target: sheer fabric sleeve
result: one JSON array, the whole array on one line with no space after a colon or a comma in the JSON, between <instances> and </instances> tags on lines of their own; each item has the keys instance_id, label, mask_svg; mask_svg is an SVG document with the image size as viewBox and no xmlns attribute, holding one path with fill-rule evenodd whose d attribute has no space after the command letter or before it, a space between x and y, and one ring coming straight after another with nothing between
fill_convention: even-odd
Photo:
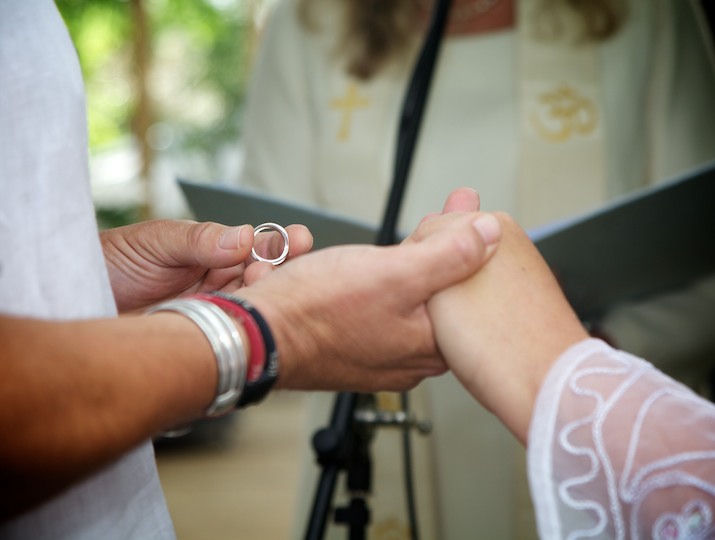
<instances>
[{"instance_id":1,"label":"sheer fabric sleeve","mask_svg":"<svg viewBox=\"0 0 715 540\"><path fill-rule=\"evenodd\" d=\"M574 346L563 354L552 367L539 393L529 432L528 469L540 537L546 539L614 538L619 539L651 538L661 540L715 538L715 406L637 357L613 349L600 340L588 339Z\"/></svg>"}]
</instances>

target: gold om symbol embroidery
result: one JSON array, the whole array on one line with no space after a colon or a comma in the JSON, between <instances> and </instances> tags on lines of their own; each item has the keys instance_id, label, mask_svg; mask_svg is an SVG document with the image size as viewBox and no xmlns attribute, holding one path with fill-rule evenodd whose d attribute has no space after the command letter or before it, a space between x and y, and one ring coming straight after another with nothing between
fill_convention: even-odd
<instances>
[{"instance_id":1,"label":"gold om symbol embroidery","mask_svg":"<svg viewBox=\"0 0 715 540\"><path fill-rule=\"evenodd\" d=\"M544 93L539 96L539 111L531 115L531 123L539 135L543 138L553 143L565 142L575 135L585 136L593 132L596 128L598 121L598 115L596 106L593 101L581 95L574 89L566 85L561 85L552 91Z\"/></svg>"}]
</instances>

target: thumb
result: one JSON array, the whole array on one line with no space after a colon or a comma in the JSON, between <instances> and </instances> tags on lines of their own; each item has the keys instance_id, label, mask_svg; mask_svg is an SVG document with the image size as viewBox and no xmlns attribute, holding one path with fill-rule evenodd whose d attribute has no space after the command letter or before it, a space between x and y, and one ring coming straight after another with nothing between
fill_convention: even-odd
<instances>
[{"instance_id":1,"label":"thumb","mask_svg":"<svg viewBox=\"0 0 715 540\"><path fill-rule=\"evenodd\" d=\"M476 217L472 214L450 222L445 227L431 233L417 241L405 246L412 249L411 256L405 257L407 263L417 268L427 268L432 270L420 273L422 277L427 276L424 284L430 294L466 279L480 269L491 257L498 246L502 231L500 223L493 214L483 213Z\"/></svg>"},{"instance_id":2,"label":"thumb","mask_svg":"<svg viewBox=\"0 0 715 540\"><path fill-rule=\"evenodd\" d=\"M227 268L242 263L249 257L253 243L253 227L249 225L231 227L211 222L175 221L168 222L166 230L162 230L162 239L161 244L167 256L180 265L191 266L198 266L210 269L215 268Z\"/></svg>"},{"instance_id":3,"label":"thumb","mask_svg":"<svg viewBox=\"0 0 715 540\"><path fill-rule=\"evenodd\" d=\"M480 196L474 189L464 187L466 188L459 188L450 193L443 208L443 213L460 212L474 212L480 210Z\"/></svg>"}]
</instances>

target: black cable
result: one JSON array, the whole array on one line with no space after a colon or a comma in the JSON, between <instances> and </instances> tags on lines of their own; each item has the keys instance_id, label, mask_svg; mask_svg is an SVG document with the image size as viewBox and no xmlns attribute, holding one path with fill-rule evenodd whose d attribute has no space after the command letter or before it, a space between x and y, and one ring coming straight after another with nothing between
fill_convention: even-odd
<instances>
[{"instance_id":1,"label":"black cable","mask_svg":"<svg viewBox=\"0 0 715 540\"><path fill-rule=\"evenodd\" d=\"M403 471L405 487L405 495L406 501L408 522L411 540L419 540L419 523L417 519L416 501L414 485L414 479L412 462L411 429L409 425L403 426L402 437L403 461ZM409 393L404 391L401 395L401 404L402 410L409 411Z\"/></svg>"},{"instance_id":2,"label":"black cable","mask_svg":"<svg viewBox=\"0 0 715 540\"><path fill-rule=\"evenodd\" d=\"M380 230L376 241L376 245L391 245L397 242L397 224L422 119L428 98L434 69L446 26L451 0L436 0L425 39L405 95L398 131L393 183ZM402 438L403 464L408 522L411 540L419 540L419 525L417 519L414 484L410 430L409 425L403 429ZM401 394L402 409L407 412L409 405L409 398L406 392Z\"/></svg>"},{"instance_id":3,"label":"black cable","mask_svg":"<svg viewBox=\"0 0 715 540\"><path fill-rule=\"evenodd\" d=\"M394 245L397 240L396 226L414 151L435 65L446 23L451 0L436 0L426 36L405 95L398 132L396 157L392 187L375 245ZM305 537L306 540L317 540L323 537L338 472L344 465L344 449L354 443L347 441L357 400L357 394L341 392L336 398L330 427L317 432L313 441L322 468ZM408 434L403 439L406 497L408 501L408 517L412 540L418 540L419 534L415 510L410 439ZM408 403L407 394L403 394L403 403Z\"/></svg>"},{"instance_id":4,"label":"black cable","mask_svg":"<svg viewBox=\"0 0 715 540\"><path fill-rule=\"evenodd\" d=\"M433 73L446 25L447 16L452 0L436 0L426 36L414 69L404 98L398 130L396 156L393 172L393 182L379 233L376 240L376 245L391 245L397 242L397 224L400 210L423 115L428 97Z\"/></svg>"}]
</instances>

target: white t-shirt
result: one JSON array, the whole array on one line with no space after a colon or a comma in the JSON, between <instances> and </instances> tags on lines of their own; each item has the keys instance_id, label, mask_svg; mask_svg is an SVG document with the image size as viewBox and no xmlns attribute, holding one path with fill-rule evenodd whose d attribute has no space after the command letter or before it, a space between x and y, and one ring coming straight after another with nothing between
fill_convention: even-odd
<instances>
[{"instance_id":1,"label":"white t-shirt","mask_svg":"<svg viewBox=\"0 0 715 540\"><path fill-rule=\"evenodd\" d=\"M82 319L117 315L98 237L89 184L84 86L76 53L53 0L1 0L0 5L0 313L49 319ZM138 539L175 537L157 475L152 446L149 441L104 470L33 511L0 526L0 538L34 539Z\"/></svg>"}]
</instances>

